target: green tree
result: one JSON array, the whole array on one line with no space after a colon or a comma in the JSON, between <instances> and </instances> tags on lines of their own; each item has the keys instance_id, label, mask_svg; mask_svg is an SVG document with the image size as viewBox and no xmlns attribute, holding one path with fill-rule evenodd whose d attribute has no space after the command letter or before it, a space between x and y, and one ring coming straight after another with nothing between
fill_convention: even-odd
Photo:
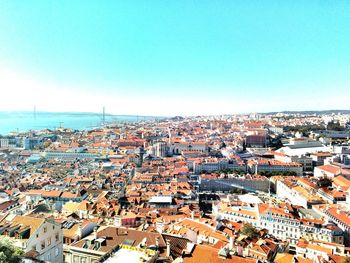
<instances>
[{"instance_id":1,"label":"green tree","mask_svg":"<svg viewBox=\"0 0 350 263\"><path fill-rule=\"evenodd\" d=\"M327 130L330 130L341 131L345 130L345 127L340 125L340 123L338 122L332 121L328 123L327 126Z\"/></svg>"},{"instance_id":2,"label":"green tree","mask_svg":"<svg viewBox=\"0 0 350 263\"><path fill-rule=\"evenodd\" d=\"M318 186L322 188L324 187L328 187L332 185L332 180L325 176L321 178L320 178L318 182L317 183Z\"/></svg>"},{"instance_id":3,"label":"green tree","mask_svg":"<svg viewBox=\"0 0 350 263\"><path fill-rule=\"evenodd\" d=\"M241 227L240 231L242 234L247 236L251 238L256 237L258 236L258 232L256 228L250 224L244 224L242 228Z\"/></svg>"},{"instance_id":4,"label":"green tree","mask_svg":"<svg viewBox=\"0 0 350 263\"><path fill-rule=\"evenodd\" d=\"M47 148L51 145L51 141L47 140L49 141L45 141L43 144L43 148Z\"/></svg>"},{"instance_id":5,"label":"green tree","mask_svg":"<svg viewBox=\"0 0 350 263\"><path fill-rule=\"evenodd\" d=\"M21 261L21 256L22 256L24 252L20 249L14 246L13 243L9 238L5 237L0 237L0 263L17 263Z\"/></svg>"}]
</instances>

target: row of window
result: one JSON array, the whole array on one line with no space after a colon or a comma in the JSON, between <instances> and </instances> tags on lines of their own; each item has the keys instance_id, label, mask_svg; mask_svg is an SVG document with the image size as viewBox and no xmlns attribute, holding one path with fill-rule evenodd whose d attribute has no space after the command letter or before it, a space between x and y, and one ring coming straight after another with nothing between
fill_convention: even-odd
<instances>
[{"instance_id":1,"label":"row of window","mask_svg":"<svg viewBox=\"0 0 350 263\"><path fill-rule=\"evenodd\" d=\"M90 261L87 259L89 259L88 257L80 256L73 256L73 263L89 263ZM96 261L98 260L91 259L91 262L92 263L98 262Z\"/></svg>"},{"instance_id":2,"label":"row of window","mask_svg":"<svg viewBox=\"0 0 350 263\"><path fill-rule=\"evenodd\" d=\"M43 230L44 235L46 232L47 234L48 228L46 225ZM39 233L37 233L36 236L36 238L39 238ZM52 229L55 230L56 226L55 228L55 224L54 226L53 224Z\"/></svg>"},{"instance_id":3,"label":"row of window","mask_svg":"<svg viewBox=\"0 0 350 263\"><path fill-rule=\"evenodd\" d=\"M41 250L44 250L45 248L50 246L52 242L52 238L51 237L47 238L48 239L42 241L41 244ZM55 236L55 241L58 242L59 240L59 233L56 233ZM38 251L37 247L35 246L37 245L33 246L33 248L34 250ZM37 237L38 239L38 234Z\"/></svg>"},{"instance_id":4,"label":"row of window","mask_svg":"<svg viewBox=\"0 0 350 263\"><path fill-rule=\"evenodd\" d=\"M46 261L44 260L51 261L51 254L49 253L45 256L47 257L44 256L40 259L44 261ZM55 257L58 257L59 253L59 248L56 248L55 251Z\"/></svg>"},{"instance_id":5,"label":"row of window","mask_svg":"<svg viewBox=\"0 0 350 263\"><path fill-rule=\"evenodd\" d=\"M271 218L269 217L261 217L262 220L276 222L284 224L287 224L293 226L299 226L300 224L299 222L291 221L290 220L278 219L274 217L271 216Z\"/></svg>"}]
</instances>

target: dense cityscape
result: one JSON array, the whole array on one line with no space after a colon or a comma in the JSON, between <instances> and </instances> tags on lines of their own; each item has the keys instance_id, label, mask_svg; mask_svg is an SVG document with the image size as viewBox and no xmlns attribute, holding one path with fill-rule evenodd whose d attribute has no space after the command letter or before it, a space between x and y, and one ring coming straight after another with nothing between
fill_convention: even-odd
<instances>
[{"instance_id":1,"label":"dense cityscape","mask_svg":"<svg viewBox=\"0 0 350 263\"><path fill-rule=\"evenodd\" d=\"M350 1L206 0L131 0L58 0L0 0L0 263L350 263Z\"/></svg>"},{"instance_id":2,"label":"dense cityscape","mask_svg":"<svg viewBox=\"0 0 350 263\"><path fill-rule=\"evenodd\" d=\"M307 263L344 262L350 255L350 115L348 111L324 112L291 112L214 116L178 117L128 122L104 123L99 127L85 130L75 130L63 127L24 132L14 132L0 137L0 233L2 242L9 242L14 257L26 262L62 262L66 263L125 262L173 262L180 263L203 262L252 262L300 262Z\"/></svg>"}]
</instances>

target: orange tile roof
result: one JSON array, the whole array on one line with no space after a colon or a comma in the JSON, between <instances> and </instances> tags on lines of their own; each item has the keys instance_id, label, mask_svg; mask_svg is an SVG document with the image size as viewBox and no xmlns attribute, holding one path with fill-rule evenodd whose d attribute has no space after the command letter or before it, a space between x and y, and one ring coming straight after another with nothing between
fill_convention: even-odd
<instances>
[{"instance_id":1,"label":"orange tile roof","mask_svg":"<svg viewBox=\"0 0 350 263\"><path fill-rule=\"evenodd\" d=\"M324 165L315 167L315 169L319 169L324 171L335 175L338 174L343 174L350 175L350 169L341 168L341 166L339 166L332 164L326 164L328 165Z\"/></svg>"},{"instance_id":2,"label":"orange tile roof","mask_svg":"<svg viewBox=\"0 0 350 263\"><path fill-rule=\"evenodd\" d=\"M204 223L198 222L187 218L182 221L176 224L185 228L189 228L193 230L197 231L207 236L210 236L219 240L225 241L227 240L224 234L217 231L215 229Z\"/></svg>"},{"instance_id":3,"label":"orange tile roof","mask_svg":"<svg viewBox=\"0 0 350 263\"><path fill-rule=\"evenodd\" d=\"M63 229L63 233L64 237L67 237L73 239L79 234L78 232L79 228L79 224L74 224L71 228L67 229Z\"/></svg>"},{"instance_id":4,"label":"orange tile roof","mask_svg":"<svg viewBox=\"0 0 350 263\"><path fill-rule=\"evenodd\" d=\"M75 193L67 192L63 192L61 196L61 197L68 198L76 198L78 195Z\"/></svg>"},{"instance_id":5,"label":"orange tile roof","mask_svg":"<svg viewBox=\"0 0 350 263\"><path fill-rule=\"evenodd\" d=\"M316 156L321 157L328 157L334 155L332 153L328 152L318 152L310 154Z\"/></svg>"},{"instance_id":6,"label":"orange tile roof","mask_svg":"<svg viewBox=\"0 0 350 263\"><path fill-rule=\"evenodd\" d=\"M333 197L334 198L346 198L347 193L345 192L339 191L335 189L331 190L330 190L326 188L319 189L320 192L323 192L329 196Z\"/></svg>"},{"instance_id":7,"label":"orange tile roof","mask_svg":"<svg viewBox=\"0 0 350 263\"><path fill-rule=\"evenodd\" d=\"M222 210L221 212L223 213L227 212L225 213L233 213L240 216L247 216L251 217L255 219L257 218L257 212L255 211L248 210L244 210L244 208L239 210L235 210L229 207L227 208Z\"/></svg>"},{"instance_id":8,"label":"orange tile roof","mask_svg":"<svg viewBox=\"0 0 350 263\"><path fill-rule=\"evenodd\" d=\"M296 192L306 200L311 202L312 201L318 201L322 202L323 199L315 195L311 192L304 188L300 186L297 186L292 189Z\"/></svg>"},{"instance_id":9,"label":"orange tile roof","mask_svg":"<svg viewBox=\"0 0 350 263\"><path fill-rule=\"evenodd\" d=\"M305 247L308 249L314 250L329 254L333 254L331 253L333 252L331 248L326 248L326 247L315 244L309 244Z\"/></svg>"},{"instance_id":10,"label":"orange tile roof","mask_svg":"<svg viewBox=\"0 0 350 263\"><path fill-rule=\"evenodd\" d=\"M310 259L306 259L302 257L298 257L291 254L285 253L281 254L277 254L277 255L274 262L279 263L294 263L295 261L294 257L295 258L296 258L298 263L314 263L314 261Z\"/></svg>"},{"instance_id":11,"label":"orange tile roof","mask_svg":"<svg viewBox=\"0 0 350 263\"><path fill-rule=\"evenodd\" d=\"M255 263L256 261L255 259L245 258L240 257L236 256L229 256L229 258L225 259L224 258L220 258L218 254L219 253L219 249L208 246L202 245L196 245L191 255L187 257L187 256L183 258L183 262L186 263Z\"/></svg>"},{"instance_id":12,"label":"orange tile roof","mask_svg":"<svg viewBox=\"0 0 350 263\"><path fill-rule=\"evenodd\" d=\"M30 234L32 234L45 222L45 218L39 218L28 216L17 216L11 220L11 225L21 225L22 228L29 227L30 227Z\"/></svg>"},{"instance_id":13,"label":"orange tile roof","mask_svg":"<svg viewBox=\"0 0 350 263\"><path fill-rule=\"evenodd\" d=\"M328 213L338 220L343 223L349 227L350 225L350 217L348 213L343 211L341 211L335 207L333 207L329 209L328 208L327 213Z\"/></svg>"},{"instance_id":14,"label":"orange tile roof","mask_svg":"<svg viewBox=\"0 0 350 263\"><path fill-rule=\"evenodd\" d=\"M90 205L88 201L85 200L83 201L78 205L77 210L88 211L90 207Z\"/></svg>"},{"instance_id":15,"label":"orange tile roof","mask_svg":"<svg viewBox=\"0 0 350 263\"><path fill-rule=\"evenodd\" d=\"M335 177L333 180L333 184L336 186L340 186L341 188L348 189L350 186L350 180L346 178L345 177L340 175L340 176Z\"/></svg>"},{"instance_id":16,"label":"orange tile roof","mask_svg":"<svg viewBox=\"0 0 350 263\"><path fill-rule=\"evenodd\" d=\"M44 191L43 193L43 197L60 197L62 193L62 191L53 190L51 191Z\"/></svg>"}]
</instances>

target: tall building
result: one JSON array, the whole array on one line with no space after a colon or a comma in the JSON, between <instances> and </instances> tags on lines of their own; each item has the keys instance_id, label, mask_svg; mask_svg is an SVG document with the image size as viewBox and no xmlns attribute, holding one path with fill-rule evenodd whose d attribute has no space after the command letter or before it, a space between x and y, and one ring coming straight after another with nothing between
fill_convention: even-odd
<instances>
[{"instance_id":1,"label":"tall building","mask_svg":"<svg viewBox=\"0 0 350 263\"><path fill-rule=\"evenodd\" d=\"M158 157L163 157L167 156L169 148L168 147L167 143L165 142L158 142L154 145L155 155Z\"/></svg>"}]
</instances>

